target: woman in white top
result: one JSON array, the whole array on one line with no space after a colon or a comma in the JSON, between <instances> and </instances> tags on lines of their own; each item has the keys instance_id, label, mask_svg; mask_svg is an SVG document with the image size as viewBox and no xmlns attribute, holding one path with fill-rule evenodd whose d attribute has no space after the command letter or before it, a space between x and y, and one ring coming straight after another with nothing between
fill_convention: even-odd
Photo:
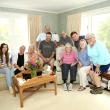
<instances>
[{"instance_id":1,"label":"woman in white top","mask_svg":"<svg viewBox=\"0 0 110 110\"><path fill-rule=\"evenodd\" d=\"M89 74L90 66L90 59L87 52L87 44L85 40L83 39L81 39L79 43L80 50L79 48L78 54L79 66L78 71L80 82L80 88L79 86L78 91L82 91L86 89L86 87L88 84L87 75Z\"/></svg>"}]
</instances>

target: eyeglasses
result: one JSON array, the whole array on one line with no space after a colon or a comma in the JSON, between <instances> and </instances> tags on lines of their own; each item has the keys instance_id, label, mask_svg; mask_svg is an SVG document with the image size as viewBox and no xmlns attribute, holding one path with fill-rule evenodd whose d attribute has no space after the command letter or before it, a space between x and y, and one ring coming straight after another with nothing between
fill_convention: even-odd
<instances>
[{"instance_id":1,"label":"eyeglasses","mask_svg":"<svg viewBox=\"0 0 110 110\"><path fill-rule=\"evenodd\" d=\"M89 38L85 40L87 40L87 41L93 38Z\"/></svg>"}]
</instances>

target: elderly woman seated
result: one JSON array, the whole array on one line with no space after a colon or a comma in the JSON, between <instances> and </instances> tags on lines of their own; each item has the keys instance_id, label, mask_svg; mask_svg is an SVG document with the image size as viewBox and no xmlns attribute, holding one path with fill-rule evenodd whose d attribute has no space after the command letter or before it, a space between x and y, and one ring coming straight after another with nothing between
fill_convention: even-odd
<instances>
[{"instance_id":1,"label":"elderly woman seated","mask_svg":"<svg viewBox=\"0 0 110 110\"><path fill-rule=\"evenodd\" d=\"M72 48L71 44L67 43L65 46L65 50L62 54L60 58L60 62L62 73L62 78L64 85L64 90L70 90L71 91L73 87L73 81L76 81L77 65L77 56L76 52L72 50ZM70 70L70 82L68 85L67 82L69 72Z\"/></svg>"},{"instance_id":2,"label":"elderly woman seated","mask_svg":"<svg viewBox=\"0 0 110 110\"><path fill-rule=\"evenodd\" d=\"M25 74L23 74L23 77L26 79L30 79L31 78L31 74L29 70L29 66L28 66L30 62L32 63L36 63L39 59L40 61L40 58L37 51L35 51L35 47L32 45L30 45L28 49L27 56L27 60L25 64L24 65L24 70L23 70ZM41 75L41 72L37 74L37 75ZM42 64L41 65L42 67Z\"/></svg>"},{"instance_id":3,"label":"elderly woman seated","mask_svg":"<svg viewBox=\"0 0 110 110\"><path fill-rule=\"evenodd\" d=\"M15 72L14 70L15 75L24 70L24 65L26 61L25 47L23 44L22 46L20 46L18 54L14 56L18 56L16 57L18 58L14 57L14 65L16 69Z\"/></svg>"}]
</instances>

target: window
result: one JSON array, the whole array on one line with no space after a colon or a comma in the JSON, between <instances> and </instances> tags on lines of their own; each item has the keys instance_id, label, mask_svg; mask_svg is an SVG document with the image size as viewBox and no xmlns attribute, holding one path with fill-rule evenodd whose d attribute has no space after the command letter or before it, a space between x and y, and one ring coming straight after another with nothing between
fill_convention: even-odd
<instances>
[{"instance_id":1,"label":"window","mask_svg":"<svg viewBox=\"0 0 110 110\"><path fill-rule=\"evenodd\" d=\"M27 19L27 15L25 14L20 14L10 13L6 13L0 12L0 44L4 42L8 44L10 49L10 51L15 52L13 53L17 53L19 48L21 45L25 45L27 48L29 44L28 32Z\"/></svg>"},{"instance_id":2,"label":"window","mask_svg":"<svg viewBox=\"0 0 110 110\"><path fill-rule=\"evenodd\" d=\"M91 11L91 12L82 13L81 22L81 32L79 33L84 34L88 34L86 33L91 32L95 34L98 40L99 38L109 49L110 51L110 42L109 44L110 38L110 10L109 12L107 7L107 9L103 9L103 12L100 8L100 10Z\"/></svg>"}]
</instances>

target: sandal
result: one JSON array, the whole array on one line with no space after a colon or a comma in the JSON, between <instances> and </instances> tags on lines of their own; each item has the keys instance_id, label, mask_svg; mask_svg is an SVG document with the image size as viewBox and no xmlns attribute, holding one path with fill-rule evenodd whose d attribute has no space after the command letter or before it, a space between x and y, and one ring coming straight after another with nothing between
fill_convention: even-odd
<instances>
[{"instance_id":1,"label":"sandal","mask_svg":"<svg viewBox=\"0 0 110 110\"><path fill-rule=\"evenodd\" d=\"M80 86L78 89L78 91L82 91L86 89L85 87Z\"/></svg>"}]
</instances>

